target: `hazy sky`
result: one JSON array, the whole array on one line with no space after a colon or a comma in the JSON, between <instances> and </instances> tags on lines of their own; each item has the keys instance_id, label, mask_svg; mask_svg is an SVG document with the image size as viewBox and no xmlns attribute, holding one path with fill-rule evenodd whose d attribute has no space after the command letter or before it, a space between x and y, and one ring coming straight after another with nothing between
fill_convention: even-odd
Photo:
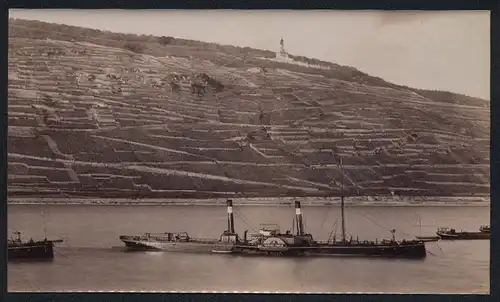
<instances>
[{"instance_id":1,"label":"hazy sky","mask_svg":"<svg viewBox=\"0 0 500 302\"><path fill-rule=\"evenodd\" d=\"M418 88L446 90L489 99L490 57L490 24L488 11L406 12L358 11L172 11L153 10L148 11L102 10L10 10L10 18L31 19L120 32L169 36L278 51L280 38L284 38L286 50L293 54L316 58L355 67L362 71L389 81Z\"/></svg>"}]
</instances>

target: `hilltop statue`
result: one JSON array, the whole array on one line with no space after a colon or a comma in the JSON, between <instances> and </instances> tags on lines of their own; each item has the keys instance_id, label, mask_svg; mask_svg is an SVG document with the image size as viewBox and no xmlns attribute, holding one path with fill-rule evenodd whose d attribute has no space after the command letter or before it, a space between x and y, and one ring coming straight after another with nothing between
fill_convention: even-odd
<instances>
[{"instance_id":1,"label":"hilltop statue","mask_svg":"<svg viewBox=\"0 0 500 302\"><path fill-rule=\"evenodd\" d=\"M280 41L280 56L285 57L286 57L286 52L284 46L284 42L283 37Z\"/></svg>"}]
</instances>

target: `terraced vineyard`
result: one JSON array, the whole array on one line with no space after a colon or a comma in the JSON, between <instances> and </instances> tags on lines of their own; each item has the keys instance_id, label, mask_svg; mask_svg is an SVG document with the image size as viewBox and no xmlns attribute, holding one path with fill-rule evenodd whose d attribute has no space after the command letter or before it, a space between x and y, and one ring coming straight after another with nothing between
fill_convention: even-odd
<instances>
[{"instance_id":1,"label":"terraced vineyard","mask_svg":"<svg viewBox=\"0 0 500 302\"><path fill-rule=\"evenodd\" d=\"M423 91L391 84L348 67L327 63L322 68L275 60L273 52L161 37L126 35L32 21L11 20L9 27L9 122L8 153L9 193L11 197L32 196L198 198L237 196L319 196L339 195L341 174L345 174L346 191L353 195L489 195L489 101L443 92ZM337 166L340 157L343 161L343 171Z\"/></svg>"}]
</instances>

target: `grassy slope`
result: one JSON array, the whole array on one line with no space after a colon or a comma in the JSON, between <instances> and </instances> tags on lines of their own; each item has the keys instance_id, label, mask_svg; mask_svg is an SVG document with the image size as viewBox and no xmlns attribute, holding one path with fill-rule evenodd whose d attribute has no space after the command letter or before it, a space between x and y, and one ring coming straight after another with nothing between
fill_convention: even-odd
<instances>
[{"instance_id":1,"label":"grassy slope","mask_svg":"<svg viewBox=\"0 0 500 302\"><path fill-rule=\"evenodd\" d=\"M339 193L340 172L332 152L343 157L349 194L376 195L394 193L404 195L489 195L489 102L448 92L419 90L392 84L349 67L293 55L293 60L329 67L322 69L271 61L275 56L274 52L165 37L127 35L35 21L11 20L9 30L9 183L11 196L37 195L171 197L333 195Z\"/></svg>"}]
</instances>

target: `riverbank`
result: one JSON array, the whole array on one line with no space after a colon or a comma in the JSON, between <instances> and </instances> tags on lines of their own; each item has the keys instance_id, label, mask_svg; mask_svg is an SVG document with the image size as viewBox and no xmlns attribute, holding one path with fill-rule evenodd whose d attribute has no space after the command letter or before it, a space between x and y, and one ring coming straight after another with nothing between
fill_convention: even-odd
<instances>
[{"instance_id":1,"label":"riverbank","mask_svg":"<svg viewBox=\"0 0 500 302\"><path fill-rule=\"evenodd\" d=\"M117 199L105 198L101 199L87 198L73 198L69 199L59 198L10 198L8 204L11 205L85 205L126 206L189 206L218 206L226 204L226 199ZM400 198L378 197L346 197L345 202L346 206L450 206L490 206L490 199L485 197L404 197ZM332 206L340 204L340 198L323 198L310 197L306 198L232 198L234 206L293 206L294 200L300 200L303 206Z\"/></svg>"}]
</instances>

